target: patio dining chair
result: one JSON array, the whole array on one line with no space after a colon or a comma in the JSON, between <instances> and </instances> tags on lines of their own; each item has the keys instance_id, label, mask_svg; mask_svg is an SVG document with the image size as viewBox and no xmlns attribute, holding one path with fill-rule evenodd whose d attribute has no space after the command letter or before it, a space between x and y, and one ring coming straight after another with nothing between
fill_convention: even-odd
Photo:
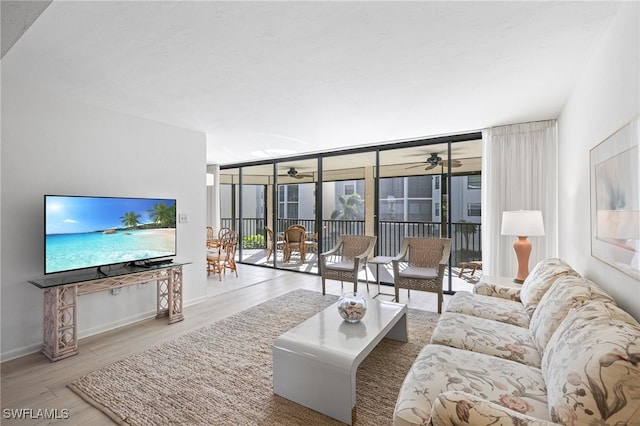
<instances>
[{"instance_id":1,"label":"patio dining chair","mask_svg":"<svg viewBox=\"0 0 640 426\"><path fill-rule=\"evenodd\" d=\"M217 238L207 239L207 248L211 248L215 249L220 247L223 236L227 233L231 231L231 229L227 227L223 227L218 231ZM213 229L211 229L212 234L213 233ZM209 236L209 232L208 230L208 234Z\"/></svg>"},{"instance_id":2,"label":"patio dining chair","mask_svg":"<svg viewBox=\"0 0 640 426\"><path fill-rule=\"evenodd\" d=\"M336 244L331 250L320 254L320 269L322 280L322 294L324 295L326 290L325 279L331 279L341 281L353 282L354 286L354 292L357 292L358 276L360 271L364 270L368 289L368 275L366 266L368 258L372 255L377 240L376 236L341 235Z\"/></svg>"},{"instance_id":3,"label":"patio dining chair","mask_svg":"<svg viewBox=\"0 0 640 426\"><path fill-rule=\"evenodd\" d=\"M292 225L284 232L284 257L283 259L285 263L289 261L293 252L298 252L303 263L305 261L306 253L306 248L305 244L306 240L306 229L300 225Z\"/></svg>"},{"instance_id":4,"label":"patio dining chair","mask_svg":"<svg viewBox=\"0 0 640 426\"><path fill-rule=\"evenodd\" d=\"M207 248L213 248L215 244L214 242L215 240L214 235L214 231L213 227L209 226L206 227L207 233L207 237L206 244Z\"/></svg>"},{"instance_id":5,"label":"patio dining chair","mask_svg":"<svg viewBox=\"0 0 640 426\"><path fill-rule=\"evenodd\" d=\"M315 252L317 253L319 245L318 244L318 233L316 232L306 237L305 246L306 251L307 253L311 252Z\"/></svg>"},{"instance_id":6,"label":"patio dining chair","mask_svg":"<svg viewBox=\"0 0 640 426\"><path fill-rule=\"evenodd\" d=\"M394 274L395 302L399 302L399 288L406 288L409 296L409 290L416 290L437 293L438 297L438 313L441 313L443 297L443 292L442 288L445 268L450 256L451 240L442 238L415 238L405 237L399 254L392 259Z\"/></svg>"},{"instance_id":7,"label":"patio dining chair","mask_svg":"<svg viewBox=\"0 0 640 426\"><path fill-rule=\"evenodd\" d=\"M220 282L222 277L222 273L226 273L227 268L228 269L235 272L236 277L238 276L237 267L235 258L238 241L238 233L230 230L223 235L216 250L209 250L207 254L207 269L208 275L212 273L218 273Z\"/></svg>"},{"instance_id":8,"label":"patio dining chair","mask_svg":"<svg viewBox=\"0 0 640 426\"><path fill-rule=\"evenodd\" d=\"M269 261L270 257L275 251L276 255L278 250L284 251L284 247L285 243L281 236L276 236L273 230L269 227L264 227L267 233L267 237L268 251L267 261Z\"/></svg>"}]
</instances>

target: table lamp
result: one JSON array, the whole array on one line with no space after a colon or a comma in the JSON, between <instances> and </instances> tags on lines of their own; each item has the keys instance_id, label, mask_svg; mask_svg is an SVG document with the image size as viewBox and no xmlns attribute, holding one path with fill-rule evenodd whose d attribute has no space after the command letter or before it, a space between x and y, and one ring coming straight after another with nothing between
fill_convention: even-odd
<instances>
[{"instance_id":1,"label":"table lamp","mask_svg":"<svg viewBox=\"0 0 640 426\"><path fill-rule=\"evenodd\" d=\"M530 236L544 236L544 229L542 215L542 211L529 211L522 210L518 211L507 211L503 212L501 235L517 236L518 238L513 245L518 262L518 270L514 282L519 283L523 283L529 273L528 267L532 244L526 238Z\"/></svg>"}]
</instances>

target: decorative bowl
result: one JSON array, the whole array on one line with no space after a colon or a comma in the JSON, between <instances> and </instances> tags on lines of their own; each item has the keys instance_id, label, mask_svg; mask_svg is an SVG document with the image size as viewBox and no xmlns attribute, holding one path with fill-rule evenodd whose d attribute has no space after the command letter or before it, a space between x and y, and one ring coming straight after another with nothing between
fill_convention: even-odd
<instances>
[{"instance_id":1,"label":"decorative bowl","mask_svg":"<svg viewBox=\"0 0 640 426\"><path fill-rule=\"evenodd\" d=\"M351 323L357 323L365 316L367 308L367 301L365 297L358 293L344 293L339 299L337 303L338 312L345 321Z\"/></svg>"}]
</instances>

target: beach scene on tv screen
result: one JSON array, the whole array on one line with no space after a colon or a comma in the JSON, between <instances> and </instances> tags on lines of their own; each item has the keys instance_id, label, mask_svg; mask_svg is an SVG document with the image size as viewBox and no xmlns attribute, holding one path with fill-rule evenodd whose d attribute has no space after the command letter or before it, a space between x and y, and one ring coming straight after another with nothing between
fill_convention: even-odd
<instances>
[{"instance_id":1,"label":"beach scene on tv screen","mask_svg":"<svg viewBox=\"0 0 640 426\"><path fill-rule=\"evenodd\" d=\"M47 196L45 202L45 230L46 234L45 251L45 273L57 272L176 255L176 209L175 200L155 199L80 197Z\"/></svg>"}]
</instances>

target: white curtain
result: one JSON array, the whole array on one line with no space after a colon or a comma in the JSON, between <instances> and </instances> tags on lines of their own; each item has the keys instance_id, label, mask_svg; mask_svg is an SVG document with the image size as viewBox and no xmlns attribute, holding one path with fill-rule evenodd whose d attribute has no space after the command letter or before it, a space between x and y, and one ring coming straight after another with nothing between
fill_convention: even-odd
<instances>
[{"instance_id":1,"label":"white curtain","mask_svg":"<svg viewBox=\"0 0 640 426\"><path fill-rule=\"evenodd\" d=\"M484 275L514 277L517 270L517 261L512 247L516 237L500 235L502 212L513 210L542 210L545 232L545 236L528 238L533 246L529 264L530 269L538 262L546 258L557 257L558 248L557 237L557 125L555 120L549 120L490 128L483 131L483 173L482 177L483 197L482 237L483 271Z\"/></svg>"},{"instance_id":2,"label":"white curtain","mask_svg":"<svg viewBox=\"0 0 640 426\"><path fill-rule=\"evenodd\" d=\"M221 225L220 202L220 169L219 165L207 166L207 172L212 175L213 181L211 185L207 184L207 225L213 227L215 233L219 232Z\"/></svg>"}]
</instances>

